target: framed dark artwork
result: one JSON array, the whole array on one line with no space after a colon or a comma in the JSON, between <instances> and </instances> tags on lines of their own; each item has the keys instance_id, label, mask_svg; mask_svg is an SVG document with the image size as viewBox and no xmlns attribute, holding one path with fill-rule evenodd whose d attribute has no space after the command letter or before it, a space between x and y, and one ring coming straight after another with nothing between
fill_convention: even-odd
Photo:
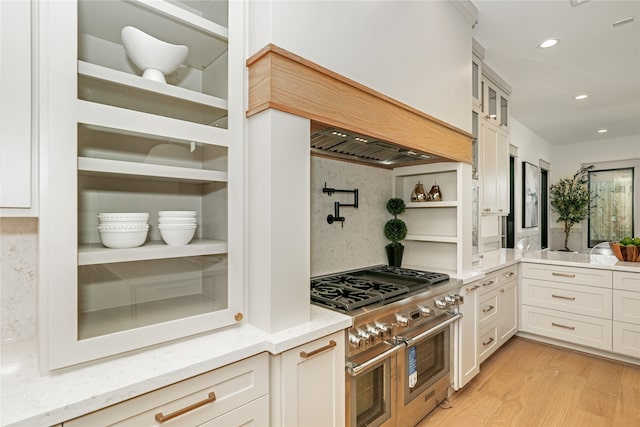
<instances>
[{"instance_id":1,"label":"framed dark artwork","mask_svg":"<svg viewBox=\"0 0 640 427\"><path fill-rule=\"evenodd\" d=\"M522 227L527 228L538 227L539 223L539 180L538 167L528 162L522 162L523 168L523 198L522 196L523 204Z\"/></svg>"}]
</instances>

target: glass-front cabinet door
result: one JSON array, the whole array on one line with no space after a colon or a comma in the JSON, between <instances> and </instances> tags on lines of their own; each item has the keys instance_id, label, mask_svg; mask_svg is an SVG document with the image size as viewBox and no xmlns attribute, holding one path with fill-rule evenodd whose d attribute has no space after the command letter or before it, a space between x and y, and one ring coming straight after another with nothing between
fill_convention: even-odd
<instances>
[{"instance_id":1,"label":"glass-front cabinet door","mask_svg":"<svg viewBox=\"0 0 640 427\"><path fill-rule=\"evenodd\" d=\"M47 184L42 193L41 239L40 243L45 335L42 345L49 359L45 369L59 368L242 322L242 155L242 28L243 2L199 1L100 1L40 2L42 58L41 136L43 169ZM168 55L161 43L187 47L188 52L172 71L160 64ZM124 27L135 27L136 36L125 44ZM144 69L157 67L165 71L148 76ZM146 60L136 56L155 51Z\"/></svg>"}]
</instances>

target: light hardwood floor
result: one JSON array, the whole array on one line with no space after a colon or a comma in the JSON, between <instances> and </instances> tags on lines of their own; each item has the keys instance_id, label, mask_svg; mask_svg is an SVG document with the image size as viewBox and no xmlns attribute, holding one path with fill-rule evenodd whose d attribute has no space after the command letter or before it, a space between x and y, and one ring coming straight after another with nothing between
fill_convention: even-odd
<instances>
[{"instance_id":1,"label":"light hardwood floor","mask_svg":"<svg viewBox=\"0 0 640 427\"><path fill-rule=\"evenodd\" d=\"M480 372L465 388L458 392L419 423L417 427L445 426L449 427L468 426L478 427L485 426L578 426L582 427L599 426L640 427L640 366L626 364L520 338L514 337L482 364Z\"/></svg>"}]
</instances>

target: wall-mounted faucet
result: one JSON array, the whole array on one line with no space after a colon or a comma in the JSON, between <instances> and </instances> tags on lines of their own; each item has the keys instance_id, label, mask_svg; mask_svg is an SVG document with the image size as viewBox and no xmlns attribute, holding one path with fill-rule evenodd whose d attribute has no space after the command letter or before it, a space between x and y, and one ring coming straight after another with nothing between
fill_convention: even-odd
<instances>
[{"instance_id":1,"label":"wall-mounted faucet","mask_svg":"<svg viewBox=\"0 0 640 427\"><path fill-rule=\"evenodd\" d=\"M330 225L337 221L341 222L342 228L344 225L345 218L340 216L339 209L340 211L340 207L351 207L358 208L358 189L350 190L345 190L332 188L328 188L325 181L325 185L321 192L331 195L336 192L345 193L354 193L354 202L351 204L347 204L336 202L334 204L334 215L329 214L327 217L327 221Z\"/></svg>"}]
</instances>

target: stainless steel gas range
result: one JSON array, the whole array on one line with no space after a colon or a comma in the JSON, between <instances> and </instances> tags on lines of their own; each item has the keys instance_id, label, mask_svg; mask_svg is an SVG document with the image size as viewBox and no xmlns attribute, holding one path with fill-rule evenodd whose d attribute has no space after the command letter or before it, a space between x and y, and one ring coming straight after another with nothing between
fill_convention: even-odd
<instances>
[{"instance_id":1,"label":"stainless steel gas range","mask_svg":"<svg viewBox=\"0 0 640 427\"><path fill-rule=\"evenodd\" d=\"M445 274L380 265L311 278L311 302L350 315L353 319L352 327L347 331L346 356L346 426L413 426L447 397L449 388L452 350L451 327L461 316L457 310L463 299L458 295L461 285L460 281L452 280Z\"/></svg>"}]
</instances>

